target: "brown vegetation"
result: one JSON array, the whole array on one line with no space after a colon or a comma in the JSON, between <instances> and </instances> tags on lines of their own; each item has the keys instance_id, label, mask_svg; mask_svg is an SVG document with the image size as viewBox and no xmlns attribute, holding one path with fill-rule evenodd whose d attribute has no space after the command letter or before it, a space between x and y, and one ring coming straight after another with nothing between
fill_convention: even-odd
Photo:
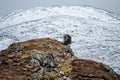
<instances>
[{"instance_id":1,"label":"brown vegetation","mask_svg":"<svg viewBox=\"0 0 120 80\"><path fill-rule=\"evenodd\" d=\"M9 46L9 48L0 52L0 80L120 80L120 75L119 75L113 71L110 67L98 62L93 61L89 60L79 59L77 57L73 56L70 55L70 51L66 51L68 47L64 45L60 42L49 38L43 38L41 39L36 39L30 40L23 42L14 43Z\"/></svg>"}]
</instances>

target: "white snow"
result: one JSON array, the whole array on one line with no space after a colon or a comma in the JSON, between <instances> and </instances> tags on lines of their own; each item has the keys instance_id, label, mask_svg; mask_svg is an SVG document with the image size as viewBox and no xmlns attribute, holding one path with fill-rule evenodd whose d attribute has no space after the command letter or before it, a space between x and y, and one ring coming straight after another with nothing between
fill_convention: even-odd
<instances>
[{"instance_id":1,"label":"white snow","mask_svg":"<svg viewBox=\"0 0 120 80\"><path fill-rule=\"evenodd\" d=\"M71 35L73 41L71 46L76 55L80 58L93 60L101 62L106 64L113 68L117 73L120 73L120 20L114 16L114 14L98 9L90 7L76 6L62 6L60 7L47 7L49 8L38 7L30 9L24 11L20 10L18 12L14 12L4 17L0 17L0 50L7 48L11 43L20 41L24 41L29 39L38 38L48 37L62 41L62 38L63 34L67 34L66 33Z\"/></svg>"}]
</instances>

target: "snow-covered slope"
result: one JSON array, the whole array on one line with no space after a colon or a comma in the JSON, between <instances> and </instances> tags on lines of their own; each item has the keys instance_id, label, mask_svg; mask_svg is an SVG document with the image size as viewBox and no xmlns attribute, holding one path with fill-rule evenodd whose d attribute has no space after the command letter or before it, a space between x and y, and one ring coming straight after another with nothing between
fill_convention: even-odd
<instances>
[{"instance_id":1,"label":"snow-covered slope","mask_svg":"<svg viewBox=\"0 0 120 80\"><path fill-rule=\"evenodd\" d=\"M81 58L94 60L105 63L106 64L110 66L116 71L120 74L120 20L119 20L113 16L115 15L108 12L90 7L70 6L64 6L60 7L50 7L46 8L38 7L30 9L24 11L20 11L14 12L8 15L9 16L1 17L0 20L0 50L7 48L9 44L14 43L12 42L22 41L34 38L48 37L62 41L62 38L63 34L67 34L66 33L71 35L73 41L71 46L75 53L75 55Z\"/></svg>"}]
</instances>

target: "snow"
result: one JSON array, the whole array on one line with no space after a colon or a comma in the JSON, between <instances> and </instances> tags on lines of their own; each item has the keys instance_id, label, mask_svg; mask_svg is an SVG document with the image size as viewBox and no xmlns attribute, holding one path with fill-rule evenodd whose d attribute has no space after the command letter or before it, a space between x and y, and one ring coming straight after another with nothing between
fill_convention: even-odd
<instances>
[{"instance_id":1,"label":"snow","mask_svg":"<svg viewBox=\"0 0 120 80\"><path fill-rule=\"evenodd\" d=\"M48 37L62 41L63 34L70 34L72 37L72 43L71 47L75 53L76 56L83 59L88 59L98 61L106 64L113 68L117 73L120 73L120 20L112 13L107 12L102 10L91 7L79 6L63 6L59 7L46 7L48 8L38 7L34 8L23 11L21 10L12 13L7 16L3 17L0 17L0 50L7 48L11 43L16 42L23 41L35 38L39 38Z\"/></svg>"}]
</instances>

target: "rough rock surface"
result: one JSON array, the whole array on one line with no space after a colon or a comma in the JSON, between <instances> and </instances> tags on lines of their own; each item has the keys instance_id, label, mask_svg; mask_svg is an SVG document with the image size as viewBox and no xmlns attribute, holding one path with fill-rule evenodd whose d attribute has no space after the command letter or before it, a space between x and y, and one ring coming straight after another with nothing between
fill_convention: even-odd
<instances>
[{"instance_id":1,"label":"rough rock surface","mask_svg":"<svg viewBox=\"0 0 120 80\"><path fill-rule=\"evenodd\" d=\"M47 38L44 38L40 39L35 39L23 42L14 43L9 46L8 49L0 51L0 80L120 80L120 75L119 75L115 72L108 66L101 63L89 60L80 59L74 56L74 53L73 53L71 48L62 44L61 42Z\"/></svg>"}]
</instances>

